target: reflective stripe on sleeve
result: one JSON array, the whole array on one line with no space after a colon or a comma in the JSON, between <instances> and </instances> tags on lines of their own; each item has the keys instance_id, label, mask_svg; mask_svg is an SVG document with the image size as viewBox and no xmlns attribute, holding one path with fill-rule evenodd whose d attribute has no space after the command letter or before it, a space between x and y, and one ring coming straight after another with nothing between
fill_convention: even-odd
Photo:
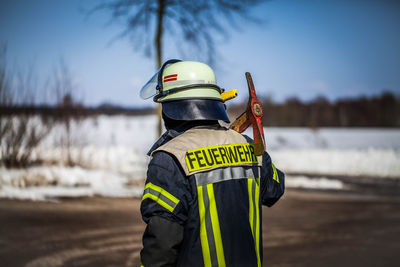
<instances>
[{"instance_id":1,"label":"reflective stripe on sleeve","mask_svg":"<svg viewBox=\"0 0 400 267\"><path fill-rule=\"evenodd\" d=\"M203 254L204 266L209 267L225 267L225 260L222 241L219 222L218 215L214 193L213 184L206 185L197 187L198 195L198 201L200 221L200 235L202 250Z\"/></svg>"},{"instance_id":2,"label":"reflective stripe on sleeve","mask_svg":"<svg viewBox=\"0 0 400 267\"><path fill-rule=\"evenodd\" d=\"M259 182L259 178L254 179L250 178L248 181L249 208L249 221L253 237L257 259L257 264L259 267L261 266L260 253L260 244L259 246L260 238L260 224L259 201L260 189Z\"/></svg>"},{"instance_id":3,"label":"reflective stripe on sleeve","mask_svg":"<svg viewBox=\"0 0 400 267\"><path fill-rule=\"evenodd\" d=\"M278 183L280 183L278 174L275 166L273 165L275 164L271 164L273 169L273 180L274 180Z\"/></svg>"},{"instance_id":4,"label":"reflective stripe on sleeve","mask_svg":"<svg viewBox=\"0 0 400 267\"><path fill-rule=\"evenodd\" d=\"M172 213L179 202L179 199L178 199L174 196L162 188L153 184L149 182L149 183L146 184L143 195L142 200L142 201L148 198L152 199L153 200L160 205Z\"/></svg>"}]
</instances>

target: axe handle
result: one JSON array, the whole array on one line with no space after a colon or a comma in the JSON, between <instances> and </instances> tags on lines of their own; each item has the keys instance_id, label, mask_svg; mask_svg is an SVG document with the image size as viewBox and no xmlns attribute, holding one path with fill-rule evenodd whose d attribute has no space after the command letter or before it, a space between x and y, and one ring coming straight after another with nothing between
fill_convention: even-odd
<instances>
[{"instance_id":1,"label":"axe handle","mask_svg":"<svg viewBox=\"0 0 400 267\"><path fill-rule=\"evenodd\" d=\"M230 128L240 133L244 132L250 125L251 123L248 116L247 111L245 111L239 116L237 118L234 122L234 123L231 124Z\"/></svg>"}]
</instances>

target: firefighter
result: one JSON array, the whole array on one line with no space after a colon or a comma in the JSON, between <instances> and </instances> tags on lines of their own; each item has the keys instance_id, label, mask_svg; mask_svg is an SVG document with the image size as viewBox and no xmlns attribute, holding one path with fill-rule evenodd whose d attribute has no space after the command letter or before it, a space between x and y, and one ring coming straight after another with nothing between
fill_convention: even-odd
<instances>
[{"instance_id":1,"label":"firefighter","mask_svg":"<svg viewBox=\"0 0 400 267\"><path fill-rule=\"evenodd\" d=\"M149 152L151 158L148 169L141 205L141 215L147 226L143 235L143 248L140 253L142 266L148 267L157 266L242 266L261 266L263 257L262 240L262 205L272 206L284 194L284 174L272 164L270 156L266 153L261 156L255 156L252 140L248 137L221 126L217 121L229 121L221 95L222 89L217 85L214 72L208 65L193 61L168 60L142 89L140 95L145 99L152 97L154 101L162 104L162 116L167 130L153 146Z\"/></svg>"}]
</instances>

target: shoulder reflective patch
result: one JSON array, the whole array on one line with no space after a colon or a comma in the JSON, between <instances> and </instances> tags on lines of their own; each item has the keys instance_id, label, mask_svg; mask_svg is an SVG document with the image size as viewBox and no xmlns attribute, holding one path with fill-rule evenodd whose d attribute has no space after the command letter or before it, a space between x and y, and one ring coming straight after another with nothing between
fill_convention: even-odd
<instances>
[{"instance_id":1,"label":"shoulder reflective patch","mask_svg":"<svg viewBox=\"0 0 400 267\"><path fill-rule=\"evenodd\" d=\"M237 144L221 145L216 146L206 147L194 149L187 151L185 158L189 172L219 167L230 166L245 165L254 164L258 164L258 157L254 153L254 148L253 144L249 143L241 143Z\"/></svg>"},{"instance_id":2,"label":"shoulder reflective patch","mask_svg":"<svg viewBox=\"0 0 400 267\"><path fill-rule=\"evenodd\" d=\"M273 169L273 180L274 180L278 183L280 183L278 174L275 166L273 165L275 164L271 164Z\"/></svg>"},{"instance_id":3,"label":"shoulder reflective patch","mask_svg":"<svg viewBox=\"0 0 400 267\"><path fill-rule=\"evenodd\" d=\"M176 206L178 205L179 201L177 198L165 190L160 187L153 184L149 182L149 183L146 184L143 195L142 200L142 201L148 198L152 199L153 200L160 205L166 209L171 212L173 212Z\"/></svg>"}]
</instances>

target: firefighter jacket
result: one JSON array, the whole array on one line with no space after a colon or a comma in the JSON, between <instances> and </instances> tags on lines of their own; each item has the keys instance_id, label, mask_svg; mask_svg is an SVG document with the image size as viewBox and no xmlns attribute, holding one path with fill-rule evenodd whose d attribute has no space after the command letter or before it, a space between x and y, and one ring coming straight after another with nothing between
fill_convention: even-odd
<instances>
[{"instance_id":1,"label":"firefighter jacket","mask_svg":"<svg viewBox=\"0 0 400 267\"><path fill-rule=\"evenodd\" d=\"M152 158L148 167L146 182L141 204L142 219L148 224L143 236L143 248L141 252L141 262L144 267L163 266L238 266L242 267L261 266L262 260L262 239L261 204L271 206L284 194L284 175L272 164L270 156L266 153L260 157L255 156L251 139L227 128L215 125L194 127L181 134L166 134L167 138L158 143L151 154Z\"/></svg>"}]
</instances>

